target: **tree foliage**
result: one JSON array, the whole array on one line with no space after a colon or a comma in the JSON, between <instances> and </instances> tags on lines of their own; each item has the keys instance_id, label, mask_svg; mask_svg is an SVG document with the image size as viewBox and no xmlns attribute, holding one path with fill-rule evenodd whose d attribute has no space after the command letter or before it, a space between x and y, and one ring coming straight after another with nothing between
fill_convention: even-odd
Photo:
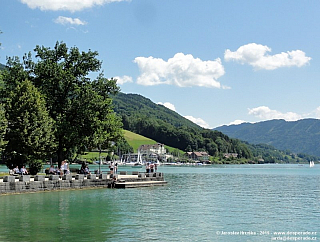
<instances>
[{"instance_id":1,"label":"tree foliage","mask_svg":"<svg viewBox=\"0 0 320 242\"><path fill-rule=\"evenodd\" d=\"M11 91L6 104L6 110L8 122L8 130L6 134L6 139L8 142L5 152L7 157L6 161L8 166L12 164L20 166L25 165L34 160L39 159L43 159L52 153L55 147L54 130L54 121L50 118L45 106L45 100L39 91L34 87L30 81L26 80L18 85L14 91Z\"/></svg>"},{"instance_id":2,"label":"tree foliage","mask_svg":"<svg viewBox=\"0 0 320 242\"><path fill-rule=\"evenodd\" d=\"M261 159L257 159L255 160L259 163L291 163L308 162L312 161L319 160L319 157L306 154L300 154L302 153L295 154L288 150L282 151L284 150L279 150L277 149L273 146L265 144L251 144L247 143L247 146L252 150L254 157L259 158Z\"/></svg>"},{"instance_id":3,"label":"tree foliage","mask_svg":"<svg viewBox=\"0 0 320 242\"><path fill-rule=\"evenodd\" d=\"M82 52L76 47L67 48L66 44L62 42L57 42L53 49L37 45L34 50L36 62L31 53L25 54L22 62L16 57L8 58L7 66L4 76L5 88L3 92L3 97L9 97L18 85L27 79L35 86L44 97L46 110L54 121L54 139L57 147L55 151L58 162L66 158L74 157L73 155L94 147L101 146L105 148L111 145L111 141L115 142L122 136L121 127L121 120L113 113L111 96L118 92L119 88L116 84L116 80L107 80L101 72L93 81L88 77L92 73L99 72L101 67L101 61L97 60L98 53L94 51Z\"/></svg>"}]
</instances>

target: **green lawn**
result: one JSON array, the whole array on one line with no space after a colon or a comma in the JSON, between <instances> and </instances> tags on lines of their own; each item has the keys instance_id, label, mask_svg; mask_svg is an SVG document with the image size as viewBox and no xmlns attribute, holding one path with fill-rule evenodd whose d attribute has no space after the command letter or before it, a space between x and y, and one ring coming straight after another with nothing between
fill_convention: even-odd
<instances>
[{"instance_id":1,"label":"green lawn","mask_svg":"<svg viewBox=\"0 0 320 242\"><path fill-rule=\"evenodd\" d=\"M138 134L136 134L130 131L124 130L124 136L127 141L129 144L129 145L133 147L135 153L136 151L137 153L138 148L142 145L152 144L156 144L157 142L151 139L145 137Z\"/></svg>"},{"instance_id":2,"label":"green lawn","mask_svg":"<svg viewBox=\"0 0 320 242\"><path fill-rule=\"evenodd\" d=\"M145 137L127 130L124 130L124 136L130 146L132 146L134 150L134 152L137 152L139 147L142 145L157 144L157 142L156 141ZM175 148L165 145L165 148L171 152L174 150L175 150ZM181 151L182 153L184 152L182 151Z\"/></svg>"},{"instance_id":3,"label":"green lawn","mask_svg":"<svg viewBox=\"0 0 320 242\"><path fill-rule=\"evenodd\" d=\"M99 159L99 152L87 152L83 155L79 155L79 159L83 160L85 159L89 162L98 161ZM101 152L101 156L100 156L102 160L109 154L105 152Z\"/></svg>"}]
</instances>

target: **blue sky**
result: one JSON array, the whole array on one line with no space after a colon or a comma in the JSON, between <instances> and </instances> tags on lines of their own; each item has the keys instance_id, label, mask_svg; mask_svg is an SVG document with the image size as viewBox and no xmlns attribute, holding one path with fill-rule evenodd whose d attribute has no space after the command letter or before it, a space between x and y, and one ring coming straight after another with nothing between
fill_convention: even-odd
<instances>
[{"instance_id":1,"label":"blue sky","mask_svg":"<svg viewBox=\"0 0 320 242\"><path fill-rule=\"evenodd\" d=\"M320 118L320 104L319 100L320 82L320 1L264 0L231 1L193 0L133 0L129 1L117 0L2 0L0 11L0 30L4 33L0 34L0 63L6 64L6 56L22 56L39 45L52 48L57 41L63 41L70 47L76 46L82 51L94 50L99 52L99 59L103 61L102 68L106 77L116 77L122 92L140 94L155 102L166 106L206 128L213 128L221 125L244 122L256 122L273 119L284 119L290 121L306 118Z\"/></svg>"}]
</instances>

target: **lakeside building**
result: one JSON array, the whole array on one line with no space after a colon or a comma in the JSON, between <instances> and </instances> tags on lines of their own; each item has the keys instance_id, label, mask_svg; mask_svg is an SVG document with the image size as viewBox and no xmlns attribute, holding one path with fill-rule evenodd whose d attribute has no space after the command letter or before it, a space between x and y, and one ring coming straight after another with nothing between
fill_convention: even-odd
<instances>
[{"instance_id":1,"label":"lakeside building","mask_svg":"<svg viewBox=\"0 0 320 242\"><path fill-rule=\"evenodd\" d=\"M153 144L141 145L138 149L138 153L144 158L148 160L152 160L155 161L157 160L162 161L166 161L166 150L164 144L158 143L157 144Z\"/></svg>"},{"instance_id":2,"label":"lakeside building","mask_svg":"<svg viewBox=\"0 0 320 242\"><path fill-rule=\"evenodd\" d=\"M236 153L224 153L223 156L225 158L237 158L238 156L238 154Z\"/></svg>"},{"instance_id":3,"label":"lakeside building","mask_svg":"<svg viewBox=\"0 0 320 242\"><path fill-rule=\"evenodd\" d=\"M195 152L188 152L186 153L189 159L193 159L192 160L201 162L205 163L209 162L209 154L206 152L201 151L197 152L197 151Z\"/></svg>"}]
</instances>

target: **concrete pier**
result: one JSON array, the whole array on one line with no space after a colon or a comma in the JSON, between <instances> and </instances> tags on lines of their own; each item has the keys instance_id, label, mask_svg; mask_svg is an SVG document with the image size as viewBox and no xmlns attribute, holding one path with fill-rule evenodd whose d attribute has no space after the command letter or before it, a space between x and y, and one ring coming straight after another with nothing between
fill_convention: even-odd
<instances>
[{"instance_id":1,"label":"concrete pier","mask_svg":"<svg viewBox=\"0 0 320 242\"><path fill-rule=\"evenodd\" d=\"M86 176L82 174L68 175L58 176L60 175L52 175L48 176L42 175L31 176L27 175L23 176L5 176L0 179L0 194L7 194L22 193L35 192L59 190L77 189L98 188L131 188L151 186L158 186L167 184L163 177L163 173L144 173L132 172L128 174L130 172L123 172L115 175L111 174L99 174L101 175L91 174ZM116 177L116 180L113 178Z\"/></svg>"}]
</instances>

